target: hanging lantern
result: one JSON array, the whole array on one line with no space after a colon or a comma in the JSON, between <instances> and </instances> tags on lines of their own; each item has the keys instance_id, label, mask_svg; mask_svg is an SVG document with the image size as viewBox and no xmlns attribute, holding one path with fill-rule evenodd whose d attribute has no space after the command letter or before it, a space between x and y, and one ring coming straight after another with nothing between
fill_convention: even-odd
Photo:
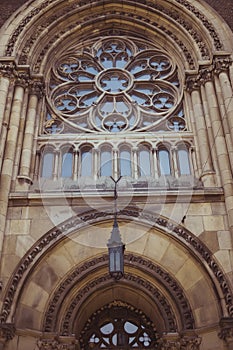
<instances>
[{"instance_id":1,"label":"hanging lantern","mask_svg":"<svg viewBox=\"0 0 233 350\"><path fill-rule=\"evenodd\" d=\"M122 243L119 229L116 216L115 217L113 227L110 238L107 245L108 249L109 259L109 272L112 277L116 280L119 280L122 276L123 278L124 270L124 255L125 245Z\"/></svg>"}]
</instances>

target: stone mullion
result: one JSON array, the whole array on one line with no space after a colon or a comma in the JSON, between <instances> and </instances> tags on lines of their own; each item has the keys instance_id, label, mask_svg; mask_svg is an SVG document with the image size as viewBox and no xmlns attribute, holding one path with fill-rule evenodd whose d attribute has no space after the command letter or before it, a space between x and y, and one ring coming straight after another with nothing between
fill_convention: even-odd
<instances>
[{"instance_id":1,"label":"stone mullion","mask_svg":"<svg viewBox=\"0 0 233 350\"><path fill-rule=\"evenodd\" d=\"M213 170L212 161L210 152L210 148L208 136L206 129L206 125L204 115L200 93L196 88L191 93L191 99L193 107L195 122L196 133L197 137L200 157L201 165L201 169L199 169L199 176L202 181L206 187L210 187L214 185Z\"/></svg>"},{"instance_id":2,"label":"stone mullion","mask_svg":"<svg viewBox=\"0 0 233 350\"><path fill-rule=\"evenodd\" d=\"M219 112L218 104L213 83L212 81L206 81L205 86L206 92L209 109L211 117L211 122L213 133L214 138L214 142L216 149L218 164L220 171L221 178L225 196L225 200L228 216L230 229L233 233L233 186L231 168L225 139L223 131L222 123Z\"/></svg>"},{"instance_id":3,"label":"stone mullion","mask_svg":"<svg viewBox=\"0 0 233 350\"><path fill-rule=\"evenodd\" d=\"M133 162L133 177L136 179L138 179L140 171L138 165L138 147L134 147L132 148Z\"/></svg>"},{"instance_id":4,"label":"stone mullion","mask_svg":"<svg viewBox=\"0 0 233 350\"><path fill-rule=\"evenodd\" d=\"M0 223L1 221L0 230L0 252L2 251L2 247L4 236L5 225L7 209L8 205L8 198L11 186L12 177L14 168L15 155L17 147L18 136L20 124L20 119L24 97L24 87L20 84L16 84L12 105L11 113L10 118L9 129L7 137L6 144L4 159L2 168L1 179L0 207Z\"/></svg>"},{"instance_id":5,"label":"stone mullion","mask_svg":"<svg viewBox=\"0 0 233 350\"><path fill-rule=\"evenodd\" d=\"M158 163L158 151L157 147L155 147L152 149L153 161L153 175L156 180L159 178Z\"/></svg>"},{"instance_id":6,"label":"stone mullion","mask_svg":"<svg viewBox=\"0 0 233 350\"><path fill-rule=\"evenodd\" d=\"M58 150L55 150L54 155L54 160L53 175L53 179L55 182L58 178L59 162L60 154L61 156L60 150L56 149Z\"/></svg>"},{"instance_id":7,"label":"stone mullion","mask_svg":"<svg viewBox=\"0 0 233 350\"><path fill-rule=\"evenodd\" d=\"M99 154L99 150L95 148L93 148L93 176L94 180L97 180L97 178L100 174L100 169Z\"/></svg>"},{"instance_id":8,"label":"stone mullion","mask_svg":"<svg viewBox=\"0 0 233 350\"><path fill-rule=\"evenodd\" d=\"M79 154L79 150L77 149L75 149L73 153L74 158L73 173L73 180L76 181L77 181L78 177L78 171L79 167L78 169Z\"/></svg>"},{"instance_id":9,"label":"stone mullion","mask_svg":"<svg viewBox=\"0 0 233 350\"><path fill-rule=\"evenodd\" d=\"M174 177L177 178L179 178L179 172L177 158L177 147L172 147L171 150L171 156L172 168L174 173Z\"/></svg>"},{"instance_id":10,"label":"stone mullion","mask_svg":"<svg viewBox=\"0 0 233 350\"><path fill-rule=\"evenodd\" d=\"M118 153L119 153L118 149L114 148L113 149L113 177L114 179L118 179L119 175L120 175L119 172L119 166L118 161L119 161L118 157Z\"/></svg>"}]
</instances>

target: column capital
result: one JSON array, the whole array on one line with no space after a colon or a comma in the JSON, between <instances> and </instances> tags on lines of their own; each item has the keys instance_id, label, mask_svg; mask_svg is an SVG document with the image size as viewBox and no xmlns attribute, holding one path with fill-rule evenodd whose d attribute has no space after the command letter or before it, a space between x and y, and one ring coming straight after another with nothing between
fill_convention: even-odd
<instances>
[{"instance_id":1,"label":"column capital","mask_svg":"<svg viewBox=\"0 0 233 350\"><path fill-rule=\"evenodd\" d=\"M29 92L31 95L35 95L39 98L43 97L45 93L45 85L42 79L35 78L31 78L29 81Z\"/></svg>"},{"instance_id":2,"label":"column capital","mask_svg":"<svg viewBox=\"0 0 233 350\"><path fill-rule=\"evenodd\" d=\"M208 65L210 66L201 67L197 73L187 74L186 75L185 87L186 91L191 92L195 90L197 90L208 81L212 80L213 78L213 67L212 65Z\"/></svg>"},{"instance_id":3,"label":"column capital","mask_svg":"<svg viewBox=\"0 0 233 350\"><path fill-rule=\"evenodd\" d=\"M4 323L0 324L0 342L2 343L6 343L8 341L13 339L15 334L15 327L13 323Z\"/></svg>"},{"instance_id":4,"label":"column capital","mask_svg":"<svg viewBox=\"0 0 233 350\"><path fill-rule=\"evenodd\" d=\"M213 61L214 73L219 74L224 71L228 71L232 63L232 58L228 55L223 55L225 56L219 55L217 56L215 56Z\"/></svg>"},{"instance_id":5,"label":"column capital","mask_svg":"<svg viewBox=\"0 0 233 350\"><path fill-rule=\"evenodd\" d=\"M9 79L13 79L14 77L14 73L16 69L16 66L14 62L10 61L0 61L0 76L1 76L5 77Z\"/></svg>"},{"instance_id":6,"label":"column capital","mask_svg":"<svg viewBox=\"0 0 233 350\"><path fill-rule=\"evenodd\" d=\"M220 339L224 340L227 344L232 343L233 343L233 318L231 317L225 317L227 318L222 318L220 321L220 331L218 335Z\"/></svg>"}]
</instances>

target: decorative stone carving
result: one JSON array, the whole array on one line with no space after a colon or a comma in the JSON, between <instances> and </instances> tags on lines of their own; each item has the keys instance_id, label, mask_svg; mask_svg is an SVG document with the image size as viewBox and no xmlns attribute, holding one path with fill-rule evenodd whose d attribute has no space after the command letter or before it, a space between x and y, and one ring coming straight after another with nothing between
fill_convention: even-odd
<instances>
[{"instance_id":1,"label":"decorative stone carving","mask_svg":"<svg viewBox=\"0 0 233 350\"><path fill-rule=\"evenodd\" d=\"M169 335L163 335L163 337L158 340L158 349L161 350L200 350L201 338L195 335L187 336L181 335L183 336L176 336L171 334Z\"/></svg>"},{"instance_id":2,"label":"decorative stone carving","mask_svg":"<svg viewBox=\"0 0 233 350\"><path fill-rule=\"evenodd\" d=\"M151 11L160 11L182 25L194 39L199 47L200 51L202 55L203 59L209 57L208 50L201 37L192 26L190 22L189 24L178 12L170 10L157 4L152 1L148 0L149 1L144 1L143 6L149 7ZM14 49L15 44L20 34L23 30L26 24L33 20L39 13L54 2L54 0L47 0L37 8L33 10L22 20L17 29L12 35L8 43L6 51L6 56L11 56ZM214 42L214 45L217 50L221 50L223 46L219 39L218 35L213 26L201 12L187 1L185 0L175 0L179 3L198 18L201 21L208 31ZM22 51L22 55L20 63L24 63L26 56L30 50L30 48L40 33L47 27L55 20L62 17L62 13L59 12L59 14L51 16L50 18L46 17L47 24L41 24L38 26L37 33L27 41L26 45ZM65 10L66 14L72 10L76 10L81 7L86 6L93 7L97 0L91 0L89 1L79 1L78 5L72 5L68 6ZM147 23L149 19L147 17L146 19L141 16L136 16L141 20L145 20Z\"/></svg>"},{"instance_id":3,"label":"decorative stone carving","mask_svg":"<svg viewBox=\"0 0 233 350\"><path fill-rule=\"evenodd\" d=\"M213 68L214 66L214 71L217 75L218 74L224 71L228 71L232 63L232 60L230 56L218 56L214 57Z\"/></svg>"},{"instance_id":4,"label":"decorative stone carving","mask_svg":"<svg viewBox=\"0 0 233 350\"><path fill-rule=\"evenodd\" d=\"M196 89L198 89L208 81L211 81L213 78L213 66L209 66L199 70L198 74L186 76L186 82L185 86L186 90L190 92Z\"/></svg>"},{"instance_id":5,"label":"decorative stone carving","mask_svg":"<svg viewBox=\"0 0 233 350\"><path fill-rule=\"evenodd\" d=\"M15 334L15 328L14 324L10 323L3 323L1 324L0 325L0 342L4 342L3 343L13 339L13 338Z\"/></svg>"},{"instance_id":6,"label":"decorative stone carving","mask_svg":"<svg viewBox=\"0 0 233 350\"><path fill-rule=\"evenodd\" d=\"M70 341L68 340L70 339L65 339L61 340L58 336L54 336L53 338L40 338L37 342L37 350L76 350L77 348L78 341L74 339Z\"/></svg>"},{"instance_id":7,"label":"decorative stone carving","mask_svg":"<svg viewBox=\"0 0 233 350\"><path fill-rule=\"evenodd\" d=\"M14 74L16 67L15 63L13 62L0 62L0 76L6 77L7 78L12 79L14 78Z\"/></svg>"},{"instance_id":8,"label":"decorative stone carving","mask_svg":"<svg viewBox=\"0 0 233 350\"><path fill-rule=\"evenodd\" d=\"M134 264L138 269L147 270L149 274L152 274L156 280L160 281L173 296L181 312L180 316L183 321L183 329L194 329L194 320L191 309L182 289L174 279L164 270L159 266L144 258L131 254L125 254L125 265L130 265ZM108 255L101 256L103 257L93 259L78 267L73 271L67 277L55 292L52 298L46 313L43 330L47 332L55 331L55 326L56 314L59 310L59 306L67 292L73 285L77 285L82 278L86 275L90 275L93 268L101 267L108 264ZM130 275L125 275L124 278L130 282L144 287L149 293L154 295L159 304L161 304L167 318L169 325L171 331L175 329L173 317L168 304L160 293L149 283L136 276ZM78 301L81 294L81 298L85 298L87 293L89 293L89 289L95 287L99 287L97 282L102 283L102 279L94 283L94 286L93 283L84 287L84 293L79 294ZM105 278L106 283L109 280ZM71 312L69 316L73 316Z\"/></svg>"},{"instance_id":9,"label":"decorative stone carving","mask_svg":"<svg viewBox=\"0 0 233 350\"><path fill-rule=\"evenodd\" d=\"M219 338L223 340L228 344L233 344L233 318L222 318L220 322L220 326L221 330L218 335L219 335Z\"/></svg>"}]
</instances>

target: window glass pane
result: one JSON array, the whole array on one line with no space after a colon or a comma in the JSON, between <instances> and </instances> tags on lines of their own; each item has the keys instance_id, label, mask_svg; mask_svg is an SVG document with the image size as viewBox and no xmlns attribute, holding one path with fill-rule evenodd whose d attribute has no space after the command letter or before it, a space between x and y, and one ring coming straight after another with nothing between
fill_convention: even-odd
<instances>
[{"instance_id":1,"label":"window glass pane","mask_svg":"<svg viewBox=\"0 0 233 350\"><path fill-rule=\"evenodd\" d=\"M188 151L186 150L181 150L183 149L179 150L178 151L178 159L180 175L190 175L191 173L189 159Z\"/></svg>"},{"instance_id":2,"label":"window glass pane","mask_svg":"<svg viewBox=\"0 0 233 350\"><path fill-rule=\"evenodd\" d=\"M150 176L151 174L150 154L149 150L144 149L139 151L139 166L140 176Z\"/></svg>"},{"instance_id":3,"label":"window glass pane","mask_svg":"<svg viewBox=\"0 0 233 350\"><path fill-rule=\"evenodd\" d=\"M127 150L122 150L120 153L120 175L123 176L131 176L131 156L129 151Z\"/></svg>"},{"instance_id":4,"label":"window glass pane","mask_svg":"<svg viewBox=\"0 0 233 350\"><path fill-rule=\"evenodd\" d=\"M159 153L159 161L160 171L161 175L170 175L171 173L170 161L169 152L166 150L160 150Z\"/></svg>"},{"instance_id":5,"label":"window glass pane","mask_svg":"<svg viewBox=\"0 0 233 350\"><path fill-rule=\"evenodd\" d=\"M52 153L45 153L43 157L42 168L42 177L47 178L52 178L53 174L54 158L54 154Z\"/></svg>"},{"instance_id":6,"label":"window glass pane","mask_svg":"<svg viewBox=\"0 0 233 350\"><path fill-rule=\"evenodd\" d=\"M90 149L86 149L82 151L81 156L81 176L92 176L92 150Z\"/></svg>"},{"instance_id":7,"label":"window glass pane","mask_svg":"<svg viewBox=\"0 0 233 350\"><path fill-rule=\"evenodd\" d=\"M101 152L101 164L100 175L103 176L111 176L112 174L112 158L111 151L107 150L105 150Z\"/></svg>"},{"instance_id":8,"label":"window glass pane","mask_svg":"<svg viewBox=\"0 0 233 350\"><path fill-rule=\"evenodd\" d=\"M65 152L62 156L62 164L61 175L62 177L70 178L72 177L73 157L72 153L70 152Z\"/></svg>"}]
</instances>

